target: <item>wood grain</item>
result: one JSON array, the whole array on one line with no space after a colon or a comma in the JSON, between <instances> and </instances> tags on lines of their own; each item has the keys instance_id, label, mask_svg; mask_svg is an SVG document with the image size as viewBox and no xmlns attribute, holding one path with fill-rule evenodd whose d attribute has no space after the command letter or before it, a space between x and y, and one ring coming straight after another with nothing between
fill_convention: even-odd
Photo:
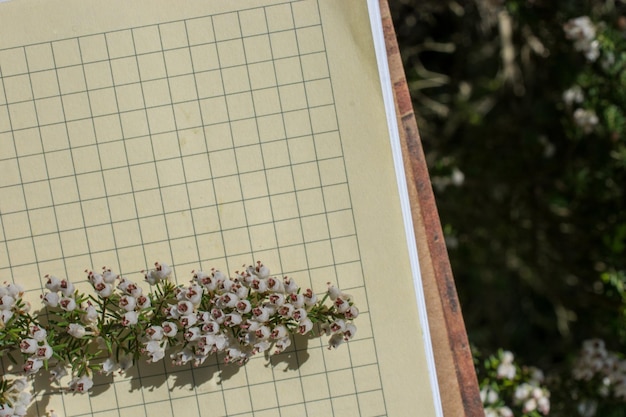
<instances>
[{"instance_id":1,"label":"wood grain","mask_svg":"<svg viewBox=\"0 0 626 417\"><path fill-rule=\"evenodd\" d=\"M417 125L387 0L379 0L380 4L390 72L392 82L407 181L426 301L431 336L444 414L446 416L485 417L480 397L477 380L463 318L444 238Z\"/></svg>"}]
</instances>

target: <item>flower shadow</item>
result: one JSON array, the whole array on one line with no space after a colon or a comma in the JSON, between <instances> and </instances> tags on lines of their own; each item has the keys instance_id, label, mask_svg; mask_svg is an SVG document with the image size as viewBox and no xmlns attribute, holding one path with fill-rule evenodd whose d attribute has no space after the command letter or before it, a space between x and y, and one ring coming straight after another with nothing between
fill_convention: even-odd
<instances>
[{"instance_id":1,"label":"flower shadow","mask_svg":"<svg viewBox=\"0 0 626 417\"><path fill-rule=\"evenodd\" d=\"M143 362L135 365L125 374L128 382L122 392L135 393L139 391L154 393L162 390L164 394L167 390L170 396L192 395L194 392L220 390L220 386L237 377L247 365L228 364L224 362L225 354L217 354L209 357L204 364L197 367L191 365L177 366L169 362L147 363ZM280 354L273 354L272 350L266 351L263 357L253 357L253 361L264 360L264 368L270 368L284 372L294 371L300 368L309 358L307 351L310 336L294 335L292 345ZM101 395L119 377L103 376L98 380L94 379L95 383L90 395Z\"/></svg>"}]
</instances>

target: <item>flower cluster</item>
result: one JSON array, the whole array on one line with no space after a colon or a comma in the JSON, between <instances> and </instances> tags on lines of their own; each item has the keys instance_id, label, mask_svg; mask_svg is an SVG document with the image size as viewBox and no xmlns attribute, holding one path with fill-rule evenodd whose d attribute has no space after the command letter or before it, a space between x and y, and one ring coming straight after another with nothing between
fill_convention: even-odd
<instances>
[{"instance_id":1,"label":"flower cluster","mask_svg":"<svg viewBox=\"0 0 626 417\"><path fill-rule=\"evenodd\" d=\"M582 129L585 134L590 134L599 123L599 119L594 110L578 107L572 112L572 117L575 125ZM563 94L563 100L569 109L572 109L574 106L579 105L584 102L585 96L581 86L575 85L567 89Z\"/></svg>"},{"instance_id":2,"label":"flower cluster","mask_svg":"<svg viewBox=\"0 0 626 417\"><path fill-rule=\"evenodd\" d=\"M564 28L566 37L574 42L574 48L584 54L588 61L592 62L596 61L600 54L600 44L596 37L596 29L588 16L583 16L571 19L565 23Z\"/></svg>"},{"instance_id":3,"label":"flower cluster","mask_svg":"<svg viewBox=\"0 0 626 417\"><path fill-rule=\"evenodd\" d=\"M350 298L333 286L329 286L326 297L320 302L311 289L301 290L293 278L287 277L281 280L271 276L268 268L259 262L256 266L250 266L230 279L218 270L208 272L195 272L189 286L175 288L173 298L167 301L163 309L163 321L154 323L146 329L143 350L153 362L163 358L167 347L173 345L180 346L169 356L176 365L183 365L191 361L196 366L203 363L210 354L224 352L224 362L243 364L253 355L273 348L276 355L291 345L291 335L295 333L305 335L312 331L316 323L321 331L330 334L329 347L335 347L354 336L356 329L352 321L358 314L358 310L353 304ZM158 282L162 277L147 274L146 279ZM329 307L322 303L327 297L334 303Z\"/></svg>"},{"instance_id":4,"label":"flower cluster","mask_svg":"<svg viewBox=\"0 0 626 417\"><path fill-rule=\"evenodd\" d=\"M525 382L516 387L514 395L515 404L522 405L522 412L526 414L536 410L546 416L550 410L550 394L548 390L539 386L539 381L532 381L530 382Z\"/></svg>"},{"instance_id":5,"label":"flower cluster","mask_svg":"<svg viewBox=\"0 0 626 417\"><path fill-rule=\"evenodd\" d=\"M504 405L497 391L493 388L489 386L481 387L480 393L480 397L483 404L484 405L485 417L513 417L514 415L512 410L508 406Z\"/></svg>"},{"instance_id":6,"label":"flower cluster","mask_svg":"<svg viewBox=\"0 0 626 417\"><path fill-rule=\"evenodd\" d=\"M226 363L245 364L253 355L261 352L279 354L292 344L292 335L327 334L329 350L354 337L356 330L353 320L360 314L351 297L330 284L321 298L310 289L301 289L291 277L278 278L271 276L268 268L259 262L236 272L232 279L215 268L208 272L196 271L188 285L176 285L169 278L173 270L166 264L155 263L155 268L144 272L144 280L154 288L145 294L139 283L117 274L104 266L100 272L85 271L96 296L80 293L69 280L46 275L45 292L41 297L47 316L46 327L28 313L28 305L21 301L21 288L13 283L0 288L0 310L2 314L0 324L0 354L4 351L19 350L24 358L23 375L32 375L44 368L49 370L52 380L58 381L69 373L71 378L67 389L76 392L87 392L93 387L93 373L122 373L142 358L150 362L156 362L168 357L176 365L200 365L212 354L220 354ZM30 397L15 395L23 385L18 378L12 385L3 380L1 390L0 415L19 415L15 404L30 403Z\"/></svg>"},{"instance_id":7,"label":"flower cluster","mask_svg":"<svg viewBox=\"0 0 626 417\"><path fill-rule=\"evenodd\" d=\"M0 288L0 330L5 329L11 320L15 318L19 318L20 316L28 313L30 309L30 305L21 301L21 297L23 294L23 289L20 285L5 282ZM4 345L0 344L0 351ZM0 343L3 340L0 337Z\"/></svg>"},{"instance_id":8,"label":"flower cluster","mask_svg":"<svg viewBox=\"0 0 626 417\"><path fill-rule=\"evenodd\" d=\"M497 355L490 356L485 362L484 369L479 369L479 377L482 371L484 374L480 384L481 388L481 395L486 417L511 417L519 415L529 417L537 417L541 415L548 415L550 411L550 393L543 385L543 371L533 367L520 367L515 362L513 353L509 351L499 351Z\"/></svg>"},{"instance_id":9,"label":"flower cluster","mask_svg":"<svg viewBox=\"0 0 626 417\"><path fill-rule=\"evenodd\" d=\"M603 397L607 397L611 396L616 399L622 401L626 401L626 360L620 358L616 353L608 351L603 340L597 339L592 339L584 342L579 356L572 371L573 378L580 381L592 382L597 381L598 385L597 390L598 394Z\"/></svg>"},{"instance_id":10,"label":"flower cluster","mask_svg":"<svg viewBox=\"0 0 626 417\"><path fill-rule=\"evenodd\" d=\"M575 124L582 129L584 133L588 134L592 132L595 126L599 123L599 118L593 110L578 108L573 112L573 119Z\"/></svg>"},{"instance_id":11,"label":"flower cluster","mask_svg":"<svg viewBox=\"0 0 626 417\"><path fill-rule=\"evenodd\" d=\"M9 381L6 380L1 382L0 395L0 417L24 416L27 414L27 410L32 400L32 395L30 391L29 383L25 377L19 377Z\"/></svg>"}]
</instances>

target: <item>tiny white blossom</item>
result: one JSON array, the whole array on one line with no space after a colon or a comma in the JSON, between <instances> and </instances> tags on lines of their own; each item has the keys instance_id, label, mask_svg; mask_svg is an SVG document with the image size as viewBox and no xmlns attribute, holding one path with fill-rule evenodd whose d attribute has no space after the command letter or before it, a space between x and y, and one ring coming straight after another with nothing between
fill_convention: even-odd
<instances>
[{"instance_id":1,"label":"tiny white blossom","mask_svg":"<svg viewBox=\"0 0 626 417\"><path fill-rule=\"evenodd\" d=\"M591 133L596 125L598 124L599 120L596 114L593 110L588 110L579 108L574 111L573 116L575 124L582 128L584 133Z\"/></svg>"},{"instance_id":2,"label":"tiny white blossom","mask_svg":"<svg viewBox=\"0 0 626 417\"><path fill-rule=\"evenodd\" d=\"M579 104L583 102L584 98L584 94L582 89L579 85L574 85L568 89L564 92L562 97L567 106L571 106L574 104Z\"/></svg>"},{"instance_id":3,"label":"tiny white blossom","mask_svg":"<svg viewBox=\"0 0 626 417\"><path fill-rule=\"evenodd\" d=\"M92 379L85 375L81 376L83 377L73 379L68 386L71 391L79 392L81 393L86 392L92 388L93 384Z\"/></svg>"},{"instance_id":4,"label":"tiny white blossom","mask_svg":"<svg viewBox=\"0 0 626 417\"><path fill-rule=\"evenodd\" d=\"M47 293L42 296L42 301L46 306L54 308L58 306L59 298L60 298L58 294L54 292L49 292L51 293Z\"/></svg>"},{"instance_id":5,"label":"tiny white blossom","mask_svg":"<svg viewBox=\"0 0 626 417\"><path fill-rule=\"evenodd\" d=\"M593 62L599 57L599 43L596 37L596 29L591 20L588 16L583 16L571 19L563 27L567 38L574 41L574 48L578 51L583 52L588 61Z\"/></svg>"},{"instance_id":6,"label":"tiny white blossom","mask_svg":"<svg viewBox=\"0 0 626 417\"><path fill-rule=\"evenodd\" d=\"M139 315L137 311L127 311L123 316L121 324L125 327L137 324Z\"/></svg>"},{"instance_id":7,"label":"tiny white blossom","mask_svg":"<svg viewBox=\"0 0 626 417\"><path fill-rule=\"evenodd\" d=\"M68 327L67 333L74 337L79 339L86 335L86 331L85 327L79 324L75 323L70 323Z\"/></svg>"}]
</instances>

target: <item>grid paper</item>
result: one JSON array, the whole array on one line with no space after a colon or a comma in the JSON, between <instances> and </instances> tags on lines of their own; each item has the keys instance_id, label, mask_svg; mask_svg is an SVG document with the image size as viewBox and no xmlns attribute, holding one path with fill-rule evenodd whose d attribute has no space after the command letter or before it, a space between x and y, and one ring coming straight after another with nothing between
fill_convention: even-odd
<instances>
[{"instance_id":1,"label":"grid paper","mask_svg":"<svg viewBox=\"0 0 626 417\"><path fill-rule=\"evenodd\" d=\"M216 358L195 370L160 364L138 366L127 379L98 378L90 397L44 392L39 393L37 415L52 407L67 416L147 416L151 415L220 416L271 416L386 415L386 411L368 313L367 302L325 48L323 30L316 2L295 2L0 50L0 277L13 279L26 286L34 306L42 292L41 277L47 273L70 277L84 291L90 291L79 271L106 265L132 278L156 260L173 264L178 282L186 282L192 269L217 267L231 272L260 258L276 272L293 276L299 284L321 292L329 280L354 295L361 311L357 338L336 351L327 352L324 340L297 339L294 347L272 359L272 367L260 356L242 368L221 365Z\"/></svg>"}]
</instances>

